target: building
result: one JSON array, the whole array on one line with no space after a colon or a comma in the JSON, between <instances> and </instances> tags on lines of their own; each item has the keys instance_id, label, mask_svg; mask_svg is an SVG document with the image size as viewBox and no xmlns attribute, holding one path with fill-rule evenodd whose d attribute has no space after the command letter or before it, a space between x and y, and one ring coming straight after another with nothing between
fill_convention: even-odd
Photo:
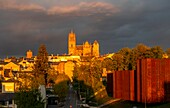
<instances>
[{"instance_id":1,"label":"building","mask_svg":"<svg viewBox=\"0 0 170 108\"><path fill-rule=\"evenodd\" d=\"M68 75L68 76L72 82L72 80L74 67L76 63L79 63L81 58L80 57L80 56L65 55L61 55L53 56L53 55L49 57L49 61L50 67L54 69L56 71L61 74L65 74Z\"/></svg>"},{"instance_id":2,"label":"building","mask_svg":"<svg viewBox=\"0 0 170 108\"><path fill-rule=\"evenodd\" d=\"M29 49L26 53L26 58L32 58L33 56L33 52L30 50Z\"/></svg>"},{"instance_id":3,"label":"building","mask_svg":"<svg viewBox=\"0 0 170 108\"><path fill-rule=\"evenodd\" d=\"M14 93L16 89L17 86L16 85L15 81L11 79L7 80L2 82L2 93Z\"/></svg>"},{"instance_id":4,"label":"building","mask_svg":"<svg viewBox=\"0 0 170 108\"><path fill-rule=\"evenodd\" d=\"M71 31L68 36L68 54L71 55L87 56L94 56L99 57L100 53L99 55L99 43L95 40L93 44L91 44L87 41L81 45L77 45L76 42L76 34L72 31Z\"/></svg>"},{"instance_id":5,"label":"building","mask_svg":"<svg viewBox=\"0 0 170 108\"><path fill-rule=\"evenodd\" d=\"M108 83L107 87L108 92L113 95L114 98L118 98L120 99L134 101L142 103L149 103L147 104L166 102L170 102L170 59L162 59L146 58L148 59L143 59L137 60L137 70L127 70L117 71L113 71L113 73L108 73L107 78Z\"/></svg>"},{"instance_id":6,"label":"building","mask_svg":"<svg viewBox=\"0 0 170 108\"><path fill-rule=\"evenodd\" d=\"M26 60L28 59L24 59L19 62L18 61L18 65L20 66L20 71L32 71L34 66L34 61Z\"/></svg>"},{"instance_id":7,"label":"building","mask_svg":"<svg viewBox=\"0 0 170 108\"><path fill-rule=\"evenodd\" d=\"M2 92L0 94L0 107L3 108L17 108L15 103L14 102L14 97L15 97L14 93L16 89L17 85L16 87L16 80L8 79L10 80L3 81L1 82L2 86L1 84L2 88Z\"/></svg>"}]
</instances>

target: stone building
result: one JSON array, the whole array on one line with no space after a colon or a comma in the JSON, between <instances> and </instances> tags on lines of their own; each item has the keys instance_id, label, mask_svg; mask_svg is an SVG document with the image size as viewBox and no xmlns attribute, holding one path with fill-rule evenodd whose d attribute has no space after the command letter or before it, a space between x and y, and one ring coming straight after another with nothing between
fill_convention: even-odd
<instances>
[{"instance_id":1,"label":"stone building","mask_svg":"<svg viewBox=\"0 0 170 108\"><path fill-rule=\"evenodd\" d=\"M26 53L26 58L32 58L33 56L33 52L30 50L29 49Z\"/></svg>"},{"instance_id":2,"label":"stone building","mask_svg":"<svg viewBox=\"0 0 170 108\"><path fill-rule=\"evenodd\" d=\"M99 43L95 40L93 44L91 44L87 41L81 45L77 45L76 42L76 34L72 31L71 31L68 36L68 54L71 55L86 56L93 56L98 57L100 55L99 52Z\"/></svg>"}]
</instances>

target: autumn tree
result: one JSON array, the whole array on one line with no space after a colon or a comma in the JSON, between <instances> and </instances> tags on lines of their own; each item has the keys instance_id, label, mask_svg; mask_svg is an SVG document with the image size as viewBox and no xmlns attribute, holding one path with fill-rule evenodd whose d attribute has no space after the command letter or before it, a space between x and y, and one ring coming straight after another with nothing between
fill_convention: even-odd
<instances>
[{"instance_id":1,"label":"autumn tree","mask_svg":"<svg viewBox=\"0 0 170 108\"><path fill-rule=\"evenodd\" d=\"M134 48L132 50L130 60L131 63L130 63L133 70L137 69L136 68L136 62L138 59L151 58L153 57L153 53L151 52L151 48L143 44L139 44Z\"/></svg>"},{"instance_id":2,"label":"autumn tree","mask_svg":"<svg viewBox=\"0 0 170 108\"><path fill-rule=\"evenodd\" d=\"M20 90L21 91L15 93L15 95L14 99L16 104L17 104L17 108L42 108L44 107L44 103L42 99L41 95L39 91L34 89L24 89Z\"/></svg>"},{"instance_id":3,"label":"autumn tree","mask_svg":"<svg viewBox=\"0 0 170 108\"><path fill-rule=\"evenodd\" d=\"M47 85L47 78L49 66L48 61L48 53L46 49L46 46L43 44L41 44L38 51L38 55L37 55L34 67L34 77L35 81L34 79L35 83L33 84L38 84L35 86L38 86L40 84Z\"/></svg>"},{"instance_id":4,"label":"autumn tree","mask_svg":"<svg viewBox=\"0 0 170 108\"><path fill-rule=\"evenodd\" d=\"M91 60L90 63L90 67L91 75L95 77L96 79L100 80L100 79L102 75L102 64L101 60L99 60L96 58L95 58Z\"/></svg>"},{"instance_id":5,"label":"autumn tree","mask_svg":"<svg viewBox=\"0 0 170 108\"><path fill-rule=\"evenodd\" d=\"M57 80L57 77L59 73L53 68L49 68L48 71L47 81L49 85L50 84L52 87L54 85L56 80Z\"/></svg>"},{"instance_id":6,"label":"autumn tree","mask_svg":"<svg viewBox=\"0 0 170 108\"><path fill-rule=\"evenodd\" d=\"M113 69L113 62L112 58L105 58L102 62L102 68L106 68L107 71L112 71Z\"/></svg>"},{"instance_id":7,"label":"autumn tree","mask_svg":"<svg viewBox=\"0 0 170 108\"><path fill-rule=\"evenodd\" d=\"M63 74L58 74L56 77L55 83L53 87L54 91L55 94L58 95L58 96L61 102L64 98L65 98L67 94L69 89L68 85L70 81L69 77L67 75Z\"/></svg>"},{"instance_id":8,"label":"autumn tree","mask_svg":"<svg viewBox=\"0 0 170 108\"><path fill-rule=\"evenodd\" d=\"M123 62L123 55L118 53L117 53L112 56L113 64L113 70L123 70L124 67Z\"/></svg>"},{"instance_id":9,"label":"autumn tree","mask_svg":"<svg viewBox=\"0 0 170 108\"><path fill-rule=\"evenodd\" d=\"M170 48L169 48L165 51L169 59L170 57Z\"/></svg>"},{"instance_id":10,"label":"autumn tree","mask_svg":"<svg viewBox=\"0 0 170 108\"><path fill-rule=\"evenodd\" d=\"M139 44L132 50L135 52L137 59L151 58L153 56L151 52L151 48L143 44Z\"/></svg>"},{"instance_id":11,"label":"autumn tree","mask_svg":"<svg viewBox=\"0 0 170 108\"><path fill-rule=\"evenodd\" d=\"M131 67L130 62L131 64L130 60L131 56L131 51L132 53L131 49L126 47L127 48L121 48L123 49L119 50L118 54L121 54L123 57L123 63L122 61L123 65L122 63L123 67L123 70L127 70L131 69Z\"/></svg>"},{"instance_id":12,"label":"autumn tree","mask_svg":"<svg viewBox=\"0 0 170 108\"><path fill-rule=\"evenodd\" d=\"M100 80L100 79L102 75L102 62L96 58L91 59L88 63L87 63L79 65L76 65L74 69L73 76L73 81L77 81L75 82L78 83L79 88L80 86L80 91L88 91L87 94L88 92L87 96L93 95L93 93L98 91L99 90L104 87L104 86Z\"/></svg>"},{"instance_id":13,"label":"autumn tree","mask_svg":"<svg viewBox=\"0 0 170 108\"><path fill-rule=\"evenodd\" d=\"M159 46L155 46L151 48L151 52L153 53L153 58L162 58L164 53L163 49Z\"/></svg>"}]
</instances>

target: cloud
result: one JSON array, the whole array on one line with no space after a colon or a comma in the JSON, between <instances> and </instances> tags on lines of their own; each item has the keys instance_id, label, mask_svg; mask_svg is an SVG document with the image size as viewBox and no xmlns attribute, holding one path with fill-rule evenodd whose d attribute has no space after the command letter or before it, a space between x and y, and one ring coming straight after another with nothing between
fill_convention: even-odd
<instances>
[{"instance_id":1,"label":"cloud","mask_svg":"<svg viewBox=\"0 0 170 108\"><path fill-rule=\"evenodd\" d=\"M13 10L13 9L21 11L41 11L46 13L50 15L60 14L64 15L62 14L74 14L74 15L76 14L82 16L83 14L83 16L87 14L103 13L112 14L119 11L119 9L115 6L114 6L111 4L110 4L103 2L81 2L78 4L71 5L67 6L63 6L59 5L52 6L48 8L42 5L32 3L24 4L19 4L16 2L15 1L11 2L8 1L8 0L5 2L6 1L1 1L0 4L0 9L4 9L8 10L9 9Z\"/></svg>"},{"instance_id":2,"label":"cloud","mask_svg":"<svg viewBox=\"0 0 170 108\"><path fill-rule=\"evenodd\" d=\"M21 11L35 10L41 10L41 11L45 10L45 8L39 5L33 4L26 4L28 5L24 4L18 4L14 1L9 2L8 0L6 1L0 1L0 9L11 9L11 10L15 9Z\"/></svg>"},{"instance_id":3,"label":"cloud","mask_svg":"<svg viewBox=\"0 0 170 108\"><path fill-rule=\"evenodd\" d=\"M119 11L120 10L116 7L110 4L102 2L81 2L80 4L71 6L63 7L65 6L61 7L56 6L49 9L47 11L48 14L65 14L70 13L75 14L73 13L78 13L82 15L84 14L85 16L88 12L88 14L103 13L108 13L112 14Z\"/></svg>"},{"instance_id":4,"label":"cloud","mask_svg":"<svg viewBox=\"0 0 170 108\"><path fill-rule=\"evenodd\" d=\"M109 52L114 52L124 47L128 47L132 48L139 43L143 43L150 46L159 45L165 49L169 47L168 41L170 38L169 36L170 32L169 30L170 26L169 20L170 14L169 12L170 8L170 0L121 0L117 1L109 0L84 0L82 3L82 0L63 0L65 1L57 0L52 0L52 3L47 0L28 0L21 0L22 2L18 0L0 0L0 41L1 39L0 48L0 55L23 55L26 50L30 49L36 52L40 43L45 43L49 52L54 54L58 53L62 54L67 52L67 39L68 33L72 27L75 31L77 36L77 43L80 44L87 40L91 42L98 40L100 44L100 50L102 54ZM10 3L5 3L7 1ZM1 2L4 1L4 4ZM69 3L73 1L73 3Z\"/></svg>"}]
</instances>

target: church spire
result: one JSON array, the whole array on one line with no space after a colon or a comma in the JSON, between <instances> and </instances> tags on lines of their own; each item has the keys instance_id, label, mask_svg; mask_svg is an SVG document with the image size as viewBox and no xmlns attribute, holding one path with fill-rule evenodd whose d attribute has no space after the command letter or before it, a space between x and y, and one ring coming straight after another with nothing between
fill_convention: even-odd
<instances>
[{"instance_id":1,"label":"church spire","mask_svg":"<svg viewBox=\"0 0 170 108\"><path fill-rule=\"evenodd\" d=\"M70 33L74 33L74 30L72 28Z\"/></svg>"},{"instance_id":2,"label":"church spire","mask_svg":"<svg viewBox=\"0 0 170 108\"><path fill-rule=\"evenodd\" d=\"M75 54L76 46L76 36L72 29L71 30L68 36L68 54L70 55L74 55Z\"/></svg>"}]
</instances>

